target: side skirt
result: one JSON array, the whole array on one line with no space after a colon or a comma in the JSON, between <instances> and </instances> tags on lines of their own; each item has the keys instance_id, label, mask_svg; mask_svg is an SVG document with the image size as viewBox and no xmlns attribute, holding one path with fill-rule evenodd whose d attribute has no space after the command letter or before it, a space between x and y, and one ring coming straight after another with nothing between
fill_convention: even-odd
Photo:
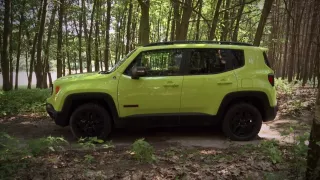
<instances>
[{"instance_id":1,"label":"side skirt","mask_svg":"<svg viewBox=\"0 0 320 180\"><path fill-rule=\"evenodd\" d=\"M115 127L118 128L144 128L165 127L179 127L200 126L208 126L217 125L220 121L220 119L216 116L209 115L205 114L153 114L151 115L137 115L120 118L115 121Z\"/></svg>"}]
</instances>

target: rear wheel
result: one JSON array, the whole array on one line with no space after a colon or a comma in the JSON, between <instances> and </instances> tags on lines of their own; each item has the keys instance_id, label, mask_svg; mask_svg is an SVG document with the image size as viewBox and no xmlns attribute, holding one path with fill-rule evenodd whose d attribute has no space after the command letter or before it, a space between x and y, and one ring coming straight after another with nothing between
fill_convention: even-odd
<instances>
[{"instance_id":1,"label":"rear wheel","mask_svg":"<svg viewBox=\"0 0 320 180\"><path fill-rule=\"evenodd\" d=\"M97 137L97 138L105 140L107 138L111 131L111 118L107 110L100 106L100 105L92 103L88 103L80 106L72 113L70 120L70 124L71 130L73 134L77 139L81 138L92 137Z\"/></svg>"},{"instance_id":2,"label":"rear wheel","mask_svg":"<svg viewBox=\"0 0 320 180\"><path fill-rule=\"evenodd\" d=\"M261 128L262 124L262 118L260 113L258 109L252 105L250 104L245 103L241 103L239 104L233 105L227 112L224 118L222 128L225 135L232 140L241 141L246 141L254 139L258 134Z\"/></svg>"}]
</instances>

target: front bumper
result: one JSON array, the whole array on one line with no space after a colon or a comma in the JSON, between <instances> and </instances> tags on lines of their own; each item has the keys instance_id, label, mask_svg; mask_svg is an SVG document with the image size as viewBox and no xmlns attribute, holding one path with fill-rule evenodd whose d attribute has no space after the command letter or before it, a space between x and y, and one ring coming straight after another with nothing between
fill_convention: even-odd
<instances>
[{"instance_id":1,"label":"front bumper","mask_svg":"<svg viewBox=\"0 0 320 180\"><path fill-rule=\"evenodd\" d=\"M270 121L274 120L277 114L278 110L278 106L273 107L269 106L271 107L267 107L265 111L264 122Z\"/></svg>"},{"instance_id":2,"label":"front bumper","mask_svg":"<svg viewBox=\"0 0 320 180\"><path fill-rule=\"evenodd\" d=\"M55 110L53 106L50 103L46 103L46 110L49 116L54 120L57 125L64 127L69 125L69 121L67 113L63 112L59 112Z\"/></svg>"}]
</instances>

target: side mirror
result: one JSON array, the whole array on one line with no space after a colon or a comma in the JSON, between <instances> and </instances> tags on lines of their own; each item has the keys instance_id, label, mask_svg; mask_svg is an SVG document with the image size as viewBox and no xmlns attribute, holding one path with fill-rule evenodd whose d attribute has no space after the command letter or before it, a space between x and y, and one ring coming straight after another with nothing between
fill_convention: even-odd
<instances>
[{"instance_id":1,"label":"side mirror","mask_svg":"<svg viewBox=\"0 0 320 180\"><path fill-rule=\"evenodd\" d=\"M139 79L141 77L146 75L146 68L141 66L139 67L133 67L131 71L131 75L132 73L131 78L134 79Z\"/></svg>"}]
</instances>

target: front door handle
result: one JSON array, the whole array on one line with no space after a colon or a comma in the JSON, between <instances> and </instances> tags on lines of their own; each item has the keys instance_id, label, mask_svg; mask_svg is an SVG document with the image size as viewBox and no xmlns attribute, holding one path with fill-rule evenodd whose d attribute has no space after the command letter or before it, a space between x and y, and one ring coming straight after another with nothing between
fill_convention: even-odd
<instances>
[{"instance_id":1,"label":"front door handle","mask_svg":"<svg viewBox=\"0 0 320 180\"><path fill-rule=\"evenodd\" d=\"M221 85L226 85L231 84L234 82L224 79L221 80L216 84Z\"/></svg>"}]
</instances>

